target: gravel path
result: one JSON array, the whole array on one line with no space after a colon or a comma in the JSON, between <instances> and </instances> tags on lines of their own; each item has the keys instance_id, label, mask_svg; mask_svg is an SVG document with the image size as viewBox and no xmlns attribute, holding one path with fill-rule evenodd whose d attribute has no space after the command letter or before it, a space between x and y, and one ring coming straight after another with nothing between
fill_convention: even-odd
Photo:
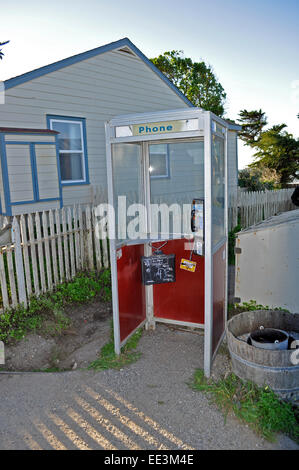
<instances>
[{"instance_id":1,"label":"gravel path","mask_svg":"<svg viewBox=\"0 0 299 470\"><path fill-rule=\"evenodd\" d=\"M172 330L165 326L160 325L155 332L148 332L143 335L139 345L142 356L138 362L120 371L111 370L98 372L79 370L63 373L30 373L10 375L0 375L1 400L0 405L0 449L125 449L299 449L292 441L282 436L273 445L256 436L247 426L240 424L234 417L228 417L226 424L222 415L215 406L211 405L204 394L192 391L187 385L196 368L203 367L203 335ZM227 368L229 363L227 356L219 354L216 361L216 375Z\"/></svg>"}]
</instances>

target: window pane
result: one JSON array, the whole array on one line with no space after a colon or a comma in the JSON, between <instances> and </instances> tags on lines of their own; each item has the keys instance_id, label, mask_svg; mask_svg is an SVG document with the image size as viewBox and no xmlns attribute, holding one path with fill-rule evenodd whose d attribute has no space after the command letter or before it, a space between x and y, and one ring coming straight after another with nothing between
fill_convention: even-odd
<instances>
[{"instance_id":1,"label":"window pane","mask_svg":"<svg viewBox=\"0 0 299 470\"><path fill-rule=\"evenodd\" d=\"M224 139L218 137L213 134L212 149L212 212L213 234L213 245L215 246L225 235L225 171L224 148Z\"/></svg>"},{"instance_id":2,"label":"window pane","mask_svg":"<svg viewBox=\"0 0 299 470\"><path fill-rule=\"evenodd\" d=\"M167 156L164 154L151 154L150 157L150 175L153 176L158 176L162 177L162 176L166 177L168 176L167 163Z\"/></svg>"},{"instance_id":3,"label":"window pane","mask_svg":"<svg viewBox=\"0 0 299 470\"><path fill-rule=\"evenodd\" d=\"M60 159L61 181L72 181L83 180L84 176L82 160L82 153L65 153L61 152L60 155Z\"/></svg>"},{"instance_id":4,"label":"window pane","mask_svg":"<svg viewBox=\"0 0 299 470\"><path fill-rule=\"evenodd\" d=\"M186 142L184 143L174 143L168 144L169 148L169 178L159 179L151 178L151 203L159 202L169 204L176 203L191 204L194 198L204 198L204 142ZM153 156L152 147L156 146L151 144L150 147L150 158L154 159L156 155Z\"/></svg>"},{"instance_id":5,"label":"window pane","mask_svg":"<svg viewBox=\"0 0 299 470\"><path fill-rule=\"evenodd\" d=\"M59 132L58 137L59 150L83 150L81 135L81 127L80 123L75 123L77 122L72 123L68 122L52 121L52 129Z\"/></svg>"},{"instance_id":6,"label":"window pane","mask_svg":"<svg viewBox=\"0 0 299 470\"><path fill-rule=\"evenodd\" d=\"M167 152L167 144L151 144L150 147L150 154L162 154L162 153L166 154Z\"/></svg>"},{"instance_id":7,"label":"window pane","mask_svg":"<svg viewBox=\"0 0 299 470\"><path fill-rule=\"evenodd\" d=\"M191 206L193 199L200 198L204 198L204 141L196 142L172 143L168 144L169 156L169 173L168 178L150 178L151 203L154 205L167 205L169 209L172 205L176 205L176 207L182 216L178 217L178 213L170 212L168 218L161 214L158 218L154 216L155 207L152 206L151 216L152 226L151 224L152 235L157 233L159 237L166 237L168 229L167 222L169 220L169 234L177 234L190 229ZM190 215L185 227L183 223L184 204L190 205ZM150 155L151 159L157 157L151 153L154 145L150 145Z\"/></svg>"},{"instance_id":8,"label":"window pane","mask_svg":"<svg viewBox=\"0 0 299 470\"><path fill-rule=\"evenodd\" d=\"M133 216L128 215L128 209L132 204L143 204L143 186L142 157L140 144L122 143L112 145L113 171L114 199L116 218L116 239L123 240L133 236L126 231ZM141 226L136 227L136 231L145 232L146 221L144 220ZM120 196L125 196L124 207L119 206ZM144 233L143 239L147 235Z\"/></svg>"},{"instance_id":9,"label":"window pane","mask_svg":"<svg viewBox=\"0 0 299 470\"><path fill-rule=\"evenodd\" d=\"M151 144L149 147L149 163L150 167L149 169L151 177L168 177L168 171L169 173L168 166L167 155L168 153L167 144Z\"/></svg>"}]
</instances>

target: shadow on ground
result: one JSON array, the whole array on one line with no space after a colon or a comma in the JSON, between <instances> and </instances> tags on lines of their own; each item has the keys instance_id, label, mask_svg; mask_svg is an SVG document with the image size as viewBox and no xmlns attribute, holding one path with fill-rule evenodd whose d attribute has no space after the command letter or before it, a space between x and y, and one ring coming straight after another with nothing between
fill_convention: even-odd
<instances>
[{"instance_id":1,"label":"shadow on ground","mask_svg":"<svg viewBox=\"0 0 299 470\"><path fill-rule=\"evenodd\" d=\"M189 388L188 384L196 368L203 368L203 335L199 332L184 332L161 325L153 332L145 332L137 348L143 353L139 361L120 371L110 370L99 372L78 370L64 373L33 373L0 375L1 398L0 407L0 449L106 449L110 450L143 449L281 449L296 448L293 442L281 436L277 443L269 443L258 437L246 426L229 416L226 421L216 407L210 404L206 396ZM216 377L228 371L230 366L226 353L217 355L214 371Z\"/></svg>"}]
</instances>

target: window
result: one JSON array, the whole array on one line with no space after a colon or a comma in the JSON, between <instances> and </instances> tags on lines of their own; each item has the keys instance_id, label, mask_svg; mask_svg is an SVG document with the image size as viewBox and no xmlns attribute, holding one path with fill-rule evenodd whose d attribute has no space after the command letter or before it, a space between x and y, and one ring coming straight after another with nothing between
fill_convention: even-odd
<instances>
[{"instance_id":1,"label":"window","mask_svg":"<svg viewBox=\"0 0 299 470\"><path fill-rule=\"evenodd\" d=\"M168 144L151 144L149 148L150 167L149 168L151 178L169 178L169 165Z\"/></svg>"},{"instance_id":2,"label":"window","mask_svg":"<svg viewBox=\"0 0 299 470\"><path fill-rule=\"evenodd\" d=\"M61 183L66 184L87 183L88 177L87 172L87 154L85 140L85 120L78 118L64 118L56 116L58 117L49 117L50 128L58 132L58 145L59 151L60 171Z\"/></svg>"}]
</instances>

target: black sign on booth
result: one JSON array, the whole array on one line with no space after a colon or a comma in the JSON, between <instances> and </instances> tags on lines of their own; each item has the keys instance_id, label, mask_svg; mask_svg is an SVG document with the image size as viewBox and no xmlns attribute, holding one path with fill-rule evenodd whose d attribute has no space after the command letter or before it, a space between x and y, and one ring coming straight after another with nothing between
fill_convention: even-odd
<instances>
[{"instance_id":1,"label":"black sign on booth","mask_svg":"<svg viewBox=\"0 0 299 470\"><path fill-rule=\"evenodd\" d=\"M175 282L175 254L166 255L164 254L158 254L147 257L141 257L142 273L142 281L144 285L149 285Z\"/></svg>"}]
</instances>

